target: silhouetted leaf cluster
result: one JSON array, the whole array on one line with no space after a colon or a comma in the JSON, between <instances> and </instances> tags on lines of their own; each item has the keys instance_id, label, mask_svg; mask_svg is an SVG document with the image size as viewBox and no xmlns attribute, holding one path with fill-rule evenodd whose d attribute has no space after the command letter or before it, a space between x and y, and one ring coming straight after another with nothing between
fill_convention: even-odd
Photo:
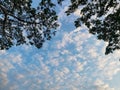
<instances>
[{"instance_id":1,"label":"silhouetted leaf cluster","mask_svg":"<svg viewBox=\"0 0 120 90\"><path fill-rule=\"evenodd\" d=\"M59 26L57 22L58 15L57 17L55 9L55 4L50 0L40 0L39 5L37 8L32 7L32 0L0 0L0 49L8 49L12 46L14 45L29 44L34 45L38 48L40 48L43 44L45 40L50 40L52 35L56 34L55 33L55 29Z\"/></svg>"},{"instance_id":2,"label":"silhouetted leaf cluster","mask_svg":"<svg viewBox=\"0 0 120 90\"><path fill-rule=\"evenodd\" d=\"M59 26L57 22L58 18L55 8L57 4L62 5L62 2L66 0L56 0L58 2L54 3L53 0L40 0L39 4L36 8L32 7L32 0L1 0L0 3L0 49L8 49L12 46L14 45L29 44L36 46L37 48L41 48L45 40L50 40L52 36L53 35L54 35L56 31L55 29ZM90 33L97 35L98 39L104 40L104 41L108 42L108 47L107 45L105 54L107 54L111 53L115 50L120 48L120 0L70 0L71 4L68 8L69 9L65 12L68 16L69 15L73 13L78 9L80 9L80 15L75 21L75 26L78 27L84 24L88 27Z\"/></svg>"},{"instance_id":3,"label":"silhouetted leaf cluster","mask_svg":"<svg viewBox=\"0 0 120 90\"><path fill-rule=\"evenodd\" d=\"M85 24L88 28L90 33L95 34L97 35L98 39L100 39L108 42L108 47L107 45L105 54L108 54L113 52L114 50L119 49L120 49L120 0L71 0L71 4L66 12L67 14L68 15L69 15L76 11L77 9L82 8L80 12L80 17L76 19L75 24L76 28L77 27L81 26L81 24Z\"/></svg>"}]
</instances>

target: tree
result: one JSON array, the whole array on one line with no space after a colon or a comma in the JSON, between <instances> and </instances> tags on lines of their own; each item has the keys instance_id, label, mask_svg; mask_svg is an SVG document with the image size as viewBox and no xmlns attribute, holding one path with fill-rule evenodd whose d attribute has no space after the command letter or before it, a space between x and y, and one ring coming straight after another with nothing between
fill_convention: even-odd
<instances>
[{"instance_id":1,"label":"tree","mask_svg":"<svg viewBox=\"0 0 120 90\"><path fill-rule=\"evenodd\" d=\"M0 3L0 49L8 49L12 46L14 45L29 44L34 45L38 48L41 48L45 40L50 40L52 35L54 35L56 30L55 29L59 26L57 22L57 17L58 17L55 10L55 6L59 4L62 5L62 2L66 0L57 0L57 3L53 3L53 0L40 0L39 5L37 8L32 7L32 0L1 0ZM98 39L104 40L104 41L108 42L108 47L107 45L105 54L107 54L111 53L115 50L120 48L120 0L70 0L71 4L68 9L65 13L69 15L73 13L78 9L80 9L80 17L78 17L75 21L75 26L80 28L81 24L85 24L88 28L90 33L97 35Z\"/></svg>"},{"instance_id":2,"label":"tree","mask_svg":"<svg viewBox=\"0 0 120 90\"><path fill-rule=\"evenodd\" d=\"M119 49L120 49L120 0L71 0L71 4L66 12L67 14L68 15L69 15L76 11L76 9L81 9L80 14L81 14L79 18L78 17L76 21L75 22L75 26L78 27L82 25L80 24L85 24L88 28L90 33L95 34L93 35L97 35L98 39L104 40L104 41L108 42L108 47L107 45L105 54L108 54L113 52L114 50Z\"/></svg>"},{"instance_id":3,"label":"tree","mask_svg":"<svg viewBox=\"0 0 120 90\"><path fill-rule=\"evenodd\" d=\"M32 0L0 0L0 49L8 49L12 46L15 45L28 44L35 45L37 48L41 48L45 40L50 40L52 35L56 34L55 33L55 29L59 26L57 22L57 17L55 10L54 11L55 4L52 3L51 0L39 0L41 1L37 7L37 8L32 7Z\"/></svg>"}]
</instances>

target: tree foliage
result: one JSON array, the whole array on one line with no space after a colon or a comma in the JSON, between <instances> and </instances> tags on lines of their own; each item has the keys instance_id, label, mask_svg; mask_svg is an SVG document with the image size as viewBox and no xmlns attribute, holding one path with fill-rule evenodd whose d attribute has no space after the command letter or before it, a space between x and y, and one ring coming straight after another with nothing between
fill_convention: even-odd
<instances>
[{"instance_id":1,"label":"tree foliage","mask_svg":"<svg viewBox=\"0 0 120 90\"><path fill-rule=\"evenodd\" d=\"M52 3L51 0L41 0L41 1L37 7L37 8L32 7L32 0L0 0L0 49L8 49L12 46L14 45L29 44L34 45L38 48L40 48L43 44L45 40L50 40L52 35L56 34L55 33L55 29L58 27L57 18L58 17L55 10L54 11L55 4Z\"/></svg>"},{"instance_id":2,"label":"tree foliage","mask_svg":"<svg viewBox=\"0 0 120 90\"><path fill-rule=\"evenodd\" d=\"M56 30L55 29L59 26L57 22L57 16L55 8L58 4L62 5L62 2L66 0L57 0L57 3L53 3L54 0L40 0L39 4L36 8L32 7L32 0L1 0L0 3L0 49L9 49L10 47L14 45L29 44L34 45L38 48L40 48L46 40L50 40L52 35L54 35ZM115 50L120 48L120 0L70 0L71 4L69 5L68 9L65 13L69 15L73 13L78 9L80 9L80 15L74 22L76 27L78 27L84 24L88 27L90 33L97 35L98 39L104 40L104 41L108 42L108 47L107 45L105 54L107 54L111 53Z\"/></svg>"},{"instance_id":3,"label":"tree foliage","mask_svg":"<svg viewBox=\"0 0 120 90\"><path fill-rule=\"evenodd\" d=\"M82 25L80 24L85 24L88 28L90 33L95 34L93 35L97 35L98 39L104 40L104 41L108 42L108 47L107 45L105 54L108 54L113 52L114 50L119 49L120 49L120 0L71 0L71 4L66 12L67 14L68 15L69 15L76 11L76 9L81 9L80 14L81 14L79 18L78 17L76 21L75 19L75 26L78 27Z\"/></svg>"}]
</instances>

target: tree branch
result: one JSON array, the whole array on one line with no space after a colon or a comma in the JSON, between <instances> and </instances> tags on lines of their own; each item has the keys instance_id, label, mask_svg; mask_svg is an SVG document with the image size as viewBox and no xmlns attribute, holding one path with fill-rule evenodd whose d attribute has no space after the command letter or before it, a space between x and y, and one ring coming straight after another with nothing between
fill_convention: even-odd
<instances>
[{"instance_id":1,"label":"tree branch","mask_svg":"<svg viewBox=\"0 0 120 90\"><path fill-rule=\"evenodd\" d=\"M8 15L16 19L21 22L31 24L40 24L35 22L36 21L30 22L32 21L26 21L10 13L10 11L6 9L3 5L0 4L0 7L4 14Z\"/></svg>"}]
</instances>

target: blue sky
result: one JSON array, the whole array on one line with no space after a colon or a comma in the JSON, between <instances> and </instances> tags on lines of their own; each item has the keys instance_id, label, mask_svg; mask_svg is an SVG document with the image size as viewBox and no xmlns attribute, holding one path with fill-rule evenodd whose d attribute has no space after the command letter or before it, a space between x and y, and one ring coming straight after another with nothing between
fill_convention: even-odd
<instances>
[{"instance_id":1,"label":"blue sky","mask_svg":"<svg viewBox=\"0 0 120 90\"><path fill-rule=\"evenodd\" d=\"M64 13L67 7L68 3L67 1L63 3L63 7L59 8L59 20L61 25L58 30L56 36L53 37L51 41L49 41L45 42L42 48L38 49L32 46L28 46L24 45L23 46L13 47L7 51L3 50L0 51L0 90L120 90L120 84L119 86L120 76L120 64L119 60L120 56L120 52L116 51L112 54L110 54L106 56L104 54L107 43L104 42L96 39L96 37L88 33L88 32L87 28L83 25L76 29L73 25L74 18L78 16L78 10L74 15L67 17ZM36 5L37 1L32 5Z\"/></svg>"}]
</instances>

